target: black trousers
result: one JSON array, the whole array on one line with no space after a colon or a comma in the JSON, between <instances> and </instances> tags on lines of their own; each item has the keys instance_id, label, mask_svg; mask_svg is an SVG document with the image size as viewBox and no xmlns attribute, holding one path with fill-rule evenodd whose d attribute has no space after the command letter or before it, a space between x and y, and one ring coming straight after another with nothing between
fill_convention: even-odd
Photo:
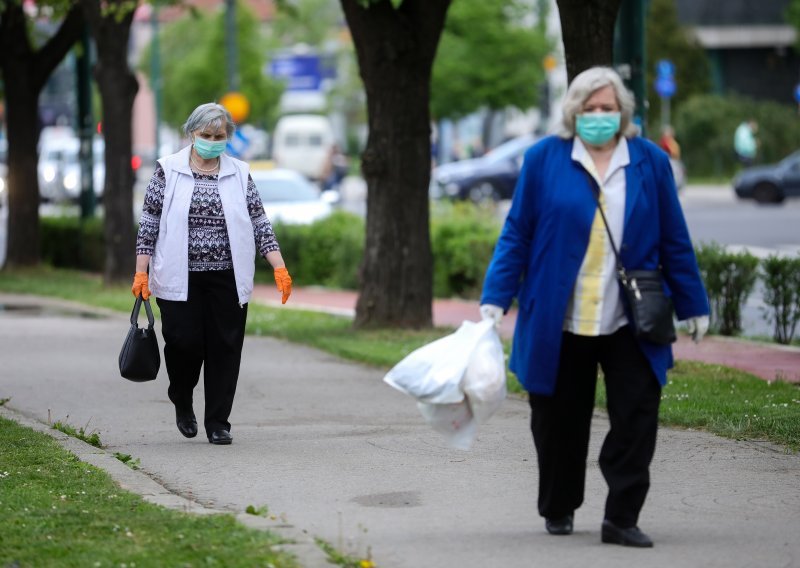
<instances>
[{"instance_id":1,"label":"black trousers","mask_svg":"<svg viewBox=\"0 0 800 568\"><path fill-rule=\"evenodd\" d=\"M552 396L530 395L529 400L532 411L531 428L538 459L540 479L539 483L538 506L540 515L549 518L560 518L575 511L583 502L588 448L598 370L598 364L604 373L610 429L601 448L599 466L609 488L605 509L605 518L624 528L636 525L650 485L649 467L655 450L661 387L647 360L639 348L629 326L624 326L612 335L587 337L564 332L555 392Z\"/></svg>"},{"instance_id":2,"label":"black trousers","mask_svg":"<svg viewBox=\"0 0 800 568\"><path fill-rule=\"evenodd\" d=\"M179 412L191 412L193 401L193 391L199 381L201 366L204 370L204 382L205 404L204 425L208 435L220 429L230 430L229 416L231 412L238 379L248 305L239 306L233 270L189 272L188 301L156 300L161 312L162 333L164 340L164 357L169 379L168 396Z\"/></svg>"}]
</instances>

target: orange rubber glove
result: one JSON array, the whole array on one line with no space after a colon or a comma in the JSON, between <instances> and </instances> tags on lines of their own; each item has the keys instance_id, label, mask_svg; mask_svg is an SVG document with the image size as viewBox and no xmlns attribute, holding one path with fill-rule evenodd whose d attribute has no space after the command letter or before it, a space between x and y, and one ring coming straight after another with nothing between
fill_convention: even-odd
<instances>
[{"instance_id":1,"label":"orange rubber glove","mask_svg":"<svg viewBox=\"0 0 800 568\"><path fill-rule=\"evenodd\" d=\"M151 294L148 282L148 274L145 272L136 272L134 276L133 284L131 289L134 296L138 298L140 294L144 300L147 300Z\"/></svg>"},{"instance_id":2,"label":"orange rubber glove","mask_svg":"<svg viewBox=\"0 0 800 568\"><path fill-rule=\"evenodd\" d=\"M285 304L290 296L292 291L292 279L285 267L281 267L274 270L274 276L277 288L282 294L282 304Z\"/></svg>"}]
</instances>

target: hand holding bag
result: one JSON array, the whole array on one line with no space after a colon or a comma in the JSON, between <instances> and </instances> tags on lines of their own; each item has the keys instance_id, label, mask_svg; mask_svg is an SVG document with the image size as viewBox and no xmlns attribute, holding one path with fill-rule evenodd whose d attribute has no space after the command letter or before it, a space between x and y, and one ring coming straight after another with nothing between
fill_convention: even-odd
<instances>
[{"instance_id":1,"label":"hand holding bag","mask_svg":"<svg viewBox=\"0 0 800 568\"><path fill-rule=\"evenodd\" d=\"M154 318L149 300L143 300L141 295L136 299L130 319L131 325L119 355L119 366L121 377L136 382L144 382L156 379L160 366L160 354L154 326ZM138 318L142 304L144 303L149 325L145 328L138 328Z\"/></svg>"},{"instance_id":2,"label":"hand holding bag","mask_svg":"<svg viewBox=\"0 0 800 568\"><path fill-rule=\"evenodd\" d=\"M615 256L617 279L621 286L635 336L655 344L667 345L677 341L673 317L673 306L671 300L665 294L660 270L643 270L627 271L623 265L605 216L603 208L599 200L599 190L587 171L587 176L592 189Z\"/></svg>"}]
</instances>

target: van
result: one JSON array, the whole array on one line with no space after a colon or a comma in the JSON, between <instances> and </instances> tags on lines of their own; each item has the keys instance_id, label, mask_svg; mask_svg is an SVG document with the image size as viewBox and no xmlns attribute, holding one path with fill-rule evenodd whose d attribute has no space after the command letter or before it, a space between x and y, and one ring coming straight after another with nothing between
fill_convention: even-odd
<instances>
[{"instance_id":1,"label":"van","mask_svg":"<svg viewBox=\"0 0 800 568\"><path fill-rule=\"evenodd\" d=\"M322 181L327 174L332 153L335 143L333 129L330 121L326 116L309 114L286 115L278 120L273 135L273 161L277 167L294 170L315 181Z\"/></svg>"}]
</instances>

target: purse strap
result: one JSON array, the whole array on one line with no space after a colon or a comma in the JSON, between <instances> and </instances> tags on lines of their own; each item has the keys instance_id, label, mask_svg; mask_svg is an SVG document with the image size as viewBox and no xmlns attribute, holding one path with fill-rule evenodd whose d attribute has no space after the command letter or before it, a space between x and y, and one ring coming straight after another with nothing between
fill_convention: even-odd
<instances>
[{"instance_id":1,"label":"purse strap","mask_svg":"<svg viewBox=\"0 0 800 568\"><path fill-rule=\"evenodd\" d=\"M627 281L627 277L625 269L621 261L618 249L610 230L599 195L599 188L595 180L588 171L584 170L596 201L603 222L615 257L617 271L620 277L625 281Z\"/></svg>"},{"instance_id":2,"label":"purse strap","mask_svg":"<svg viewBox=\"0 0 800 568\"><path fill-rule=\"evenodd\" d=\"M149 300L143 300L141 293L136 299L130 319L131 325L138 325L138 318L142 304L144 303L146 313L148 321L148 328L153 329L155 321Z\"/></svg>"}]
</instances>

